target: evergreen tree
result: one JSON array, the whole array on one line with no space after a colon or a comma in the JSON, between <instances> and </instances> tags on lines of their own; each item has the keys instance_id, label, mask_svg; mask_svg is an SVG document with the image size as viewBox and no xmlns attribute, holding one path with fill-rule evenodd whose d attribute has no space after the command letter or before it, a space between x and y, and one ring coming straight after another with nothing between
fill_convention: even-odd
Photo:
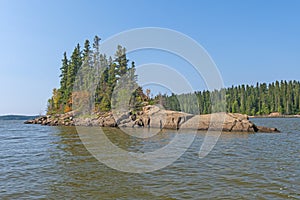
<instances>
[{"instance_id":1,"label":"evergreen tree","mask_svg":"<svg viewBox=\"0 0 300 200\"><path fill-rule=\"evenodd\" d=\"M68 53L64 52L62 61L62 65L60 69L61 71L60 79L61 77L60 84L60 88L62 91L66 90L67 86L68 71L69 63L68 59L67 58L67 54Z\"/></svg>"},{"instance_id":2,"label":"evergreen tree","mask_svg":"<svg viewBox=\"0 0 300 200\"><path fill-rule=\"evenodd\" d=\"M124 48L120 45L118 45L117 50L115 54L116 59L115 60L116 64L117 62L116 71L116 72L118 76L119 77L120 77L126 73L128 68L127 67L128 61L126 57L126 49Z\"/></svg>"}]
</instances>

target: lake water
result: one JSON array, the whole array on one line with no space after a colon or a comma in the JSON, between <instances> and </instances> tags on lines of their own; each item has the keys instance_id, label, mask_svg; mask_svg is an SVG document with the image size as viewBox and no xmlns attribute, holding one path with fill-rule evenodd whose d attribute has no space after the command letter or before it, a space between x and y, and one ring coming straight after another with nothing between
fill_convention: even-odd
<instances>
[{"instance_id":1,"label":"lake water","mask_svg":"<svg viewBox=\"0 0 300 200\"><path fill-rule=\"evenodd\" d=\"M153 172L137 174L121 172L110 168L101 163L88 152L82 143L74 127L53 127L34 125L26 125L21 121L0 121L0 199L140 199L149 199L153 200L160 199L258 199L300 199L300 118L296 119L252 119L256 124L280 128L283 133L259 133L255 134L239 133L223 133L212 151L205 158L199 159L198 153L204 137L204 133L198 133L193 143L180 159L167 167ZM112 141L119 141L119 145L126 149L133 150L144 145L133 141L129 142L127 137L119 135L117 129L108 129L107 133ZM175 133L173 130L164 132L167 138L172 138ZM165 137L163 142L159 142L160 146L168 141Z\"/></svg>"}]
</instances>

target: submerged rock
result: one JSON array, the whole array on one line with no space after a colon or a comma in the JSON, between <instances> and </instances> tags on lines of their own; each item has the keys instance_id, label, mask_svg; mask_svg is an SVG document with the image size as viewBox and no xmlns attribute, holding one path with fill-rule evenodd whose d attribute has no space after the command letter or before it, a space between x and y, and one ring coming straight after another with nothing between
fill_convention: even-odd
<instances>
[{"instance_id":1,"label":"submerged rock","mask_svg":"<svg viewBox=\"0 0 300 200\"><path fill-rule=\"evenodd\" d=\"M257 126L258 130L257 132L272 133L277 132L281 132L276 128L270 128L261 126Z\"/></svg>"}]
</instances>

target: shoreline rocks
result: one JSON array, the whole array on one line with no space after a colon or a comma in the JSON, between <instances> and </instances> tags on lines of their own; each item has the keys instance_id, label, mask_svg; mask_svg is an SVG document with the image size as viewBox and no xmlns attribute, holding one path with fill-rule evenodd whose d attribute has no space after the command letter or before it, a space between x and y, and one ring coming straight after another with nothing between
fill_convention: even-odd
<instances>
[{"instance_id":1,"label":"shoreline rocks","mask_svg":"<svg viewBox=\"0 0 300 200\"><path fill-rule=\"evenodd\" d=\"M289 115L281 114L277 112L273 113L268 114L270 115L261 115L249 116L249 118L300 118L300 115L299 114L295 115Z\"/></svg>"},{"instance_id":2,"label":"shoreline rocks","mask_svg":"<svg viewBox=\"0 0 300 200\"><path fill-rule=\"evenodd\" d=\"M75 111L73 111L63 114L42 116L32 120L28 120L23 123L28 124L37 124L53 126L90 126L113 127L142 127L166 129L193 129L205 131L208 130L221 130L225 132L247 132L251 133L260 132L280 132L276 128L272 128L257 126L250 121L248 116L246 115L235 113L217 113L202 115L194 115L182 112L161 109L157 106L150 105L143 107L143 111L122 113L107 112L103 113L96 113L90 116L81 117L79 113Z\"/></svg>"}]
</instances>

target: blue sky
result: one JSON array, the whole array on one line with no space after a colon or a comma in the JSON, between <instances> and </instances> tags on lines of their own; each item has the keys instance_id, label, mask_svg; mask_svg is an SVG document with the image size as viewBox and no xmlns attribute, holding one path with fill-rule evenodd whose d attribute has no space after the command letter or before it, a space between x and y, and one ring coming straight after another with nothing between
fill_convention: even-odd
<instances>
[{"instance_id":1,"label":"blue sky","mask_svg":"<svg viewBox=\"0 0 300 200\"><path fill-rule=\"evenodd\" d=\"M0 0L0 7L0 59L0 91L1 95L0 106L0 114L37 114L45 111L47 99L51 96L52 89L59 86L59 70L63 52L66 51L70 54L77 43L82 43L86 39L91 39L97 34L104 40L113 35L132 28L151 27L160 27L172 29L183 33L194 39L206 49L216 64L223 78L225 86L241 84L254 84L258 82L271 82L277 80L300 80L300 1L295 0L283 1L237 1L232 0L224 1L191 1L166 1L153 0L107 1L32 1ZM150 62L151 58L144 60L136 58L140 62Z\"/></svg>"}]
</instances>

